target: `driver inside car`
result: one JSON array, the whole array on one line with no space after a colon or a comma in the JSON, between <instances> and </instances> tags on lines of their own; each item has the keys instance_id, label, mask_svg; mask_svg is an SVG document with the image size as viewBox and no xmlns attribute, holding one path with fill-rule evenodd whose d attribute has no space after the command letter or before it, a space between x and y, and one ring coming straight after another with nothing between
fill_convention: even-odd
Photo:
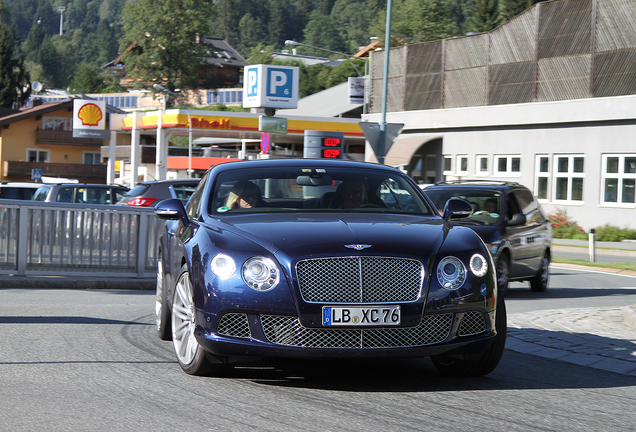
<instances>
[{"instance_id":1,"label":"driver inside car","mask_svg":"<svg viewBox=\"0 0 636 432\"><path fill-rule=\"evenodd\" d=\"M334 205L331 207L342 208L354 208L366 203L366 185L363 179L352 179L344 181L338 186L334 200Z\"/></svg>"}]
</instances>

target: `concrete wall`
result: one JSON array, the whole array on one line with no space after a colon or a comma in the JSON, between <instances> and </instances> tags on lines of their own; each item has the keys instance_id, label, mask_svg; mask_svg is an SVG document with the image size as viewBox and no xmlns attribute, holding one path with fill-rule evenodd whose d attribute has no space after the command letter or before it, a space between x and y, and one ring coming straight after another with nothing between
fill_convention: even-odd
<instances>
[{"instance_id":1,"label":"concrete wall","mask_svg":"<svg viewBox=\"0 0 636 432\"><path fill-rule=\"evenodd\" d=\"M413 155L412 147L401 147L400 139L421 137L423 143L441 136L442 142L440 156L451 156L452 171L443 173L442 178L482 178L514 181L524 184L537 194L537 176L548 176L548 195L541 203L549 214L561 208L586 230L608 223L622 227L636 228L636 203L603 203L603 155L618 154L636 158L636 96L605 97L565 101L402 112L387 113L387 123L405 123L404 129L387 155L406 151ZM583 200L557 200L554 189L557 170L555 157L572 157L576 155L584 156L584 172L574 175L583 178ZM494 169L497 155L512 155L520 158L520 171L498 176ZM489 168L486 176L480 176L477 165L477 155L487 155ZM537 155L548 157L548 174L537 174ZM458 156L467 156L468 172L458 172ZM377 114L365 115L364 121L378 122L381 117ZM626 178L636 178L636 174L628 174ZM443 171L443 164L437 168Z\"/></svg>"}]
</instances>

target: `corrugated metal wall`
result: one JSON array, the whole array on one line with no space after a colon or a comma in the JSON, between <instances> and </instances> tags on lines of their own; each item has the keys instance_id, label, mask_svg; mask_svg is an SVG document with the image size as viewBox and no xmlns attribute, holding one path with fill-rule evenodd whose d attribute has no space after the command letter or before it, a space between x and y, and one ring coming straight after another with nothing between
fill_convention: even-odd
<instances>
[{"instance_id":1,"label":"corrugated metal wall","mask_svg":"<svg viewBox=\"0 0 636 432\"><path fill-rule=\"evenodd\" d=\"M636 94L636 0L562 0L541 3L489 33L418 44L392 49L390 54L389 91L387 98L387 111L401 111L549 101ZM384 52L373 52L370 57L372 86L369 112L376 113L381 111Z\"/></svg>"}]
</instances>

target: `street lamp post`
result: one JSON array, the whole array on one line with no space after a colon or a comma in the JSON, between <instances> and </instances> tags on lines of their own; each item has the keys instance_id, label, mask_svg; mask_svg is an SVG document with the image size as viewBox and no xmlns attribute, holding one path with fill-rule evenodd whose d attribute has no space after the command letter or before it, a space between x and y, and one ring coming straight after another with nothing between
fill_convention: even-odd
<instances>
[{"instance_id":1,"label":"street lamp post","mask_svg":"<svg viewBox=\"0 0 636 432\"><path fill-rule=\"evenodd\" d=\"M391 31L392 0L388 0L387 5L386 27L385 32L385 52L384 61L383 84L382 107L381 120L379 125L380 137L377 156L379 164L384 164L386 132L386 120L387 98L389 63L389 55L391 43L390 35Z\"/></svg>"}]
</instances>

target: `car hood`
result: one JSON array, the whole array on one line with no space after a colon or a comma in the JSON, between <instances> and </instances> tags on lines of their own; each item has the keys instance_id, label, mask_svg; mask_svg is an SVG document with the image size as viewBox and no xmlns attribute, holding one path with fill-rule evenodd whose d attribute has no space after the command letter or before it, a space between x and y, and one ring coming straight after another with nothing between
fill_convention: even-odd
<instances>
[{"instance_id":1,"label":"car hood","mask_svg":"<svg viewBox=\"0 0 636 432\"><path fill-rule=\"evenodd\" d=\"M327 214L323 215L311 214L268 214L265 220L262 215L243 215L224 218L217 227L253 241L274 254L282 253L291 259L312 256L325 256L344 253L355 254L357 249L346 246L363 245L365 254L380 255L414 255L426 260L440 249L448 229L441 218L404 215L351 214Z\"/></svg>"}]
</instances>

